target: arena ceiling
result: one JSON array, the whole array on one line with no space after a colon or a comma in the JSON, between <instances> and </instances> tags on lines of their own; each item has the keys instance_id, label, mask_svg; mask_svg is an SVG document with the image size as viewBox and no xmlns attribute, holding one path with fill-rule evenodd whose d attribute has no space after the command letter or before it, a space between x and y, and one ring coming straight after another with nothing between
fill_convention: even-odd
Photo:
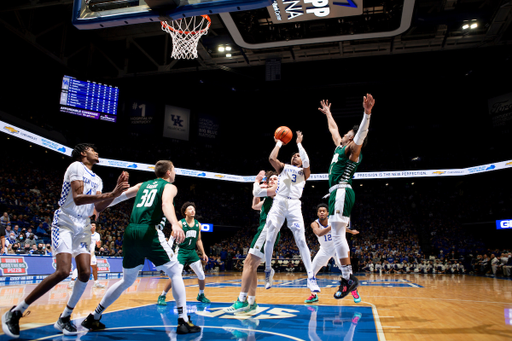
<instances>
[{"instance_id":1,"label":"arena ceiling","mask_svg":"<svg viewBox=\"0 0 512 341\"><path fill-rule=\"evenodd\" d=\"M512 2L503 0L398 0L384 1L364 0L363 15L351 18L330 20L320 20L299 24L274 25L269 19L269 12L265 9L228 14L212 15L212 24L208 36L203 38L198 47L199 59L189 61L170 59L172 44L169 36L162 31L158 23L141 24L95 30L78 30L71 24L72 0L10 0L0 3L0 34L13 36L6 51L26 43L38 58L42 55L58 63L71 74L101 77L105 79L117 79L218 69L232 71L238 68L267 65L271 61L278 64L323 61L333 62L359 57L400 55L438 51L450 51L464 49L478 49L507 45L512 42ZM234 47L231 58L217 50L218 44L229 44ZM478 23L476 29L462 29L466 23ZM381 31L396 32L391 36L382 36ZM239 38L233 34L233 24L239 31ZM407 11L409 16L402 22Z\"/></svg>"}]
</instances>

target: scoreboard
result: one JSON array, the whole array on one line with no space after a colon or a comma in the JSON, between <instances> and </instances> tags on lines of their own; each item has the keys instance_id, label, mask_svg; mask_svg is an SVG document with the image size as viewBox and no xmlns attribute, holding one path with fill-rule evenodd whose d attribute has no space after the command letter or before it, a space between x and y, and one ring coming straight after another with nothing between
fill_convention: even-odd
<instances>
[{"instance_id":1,"label":"scoreboard","mask_svg":"<svg viewBox=\"0 0 512 341\"><path fill-rule=\"evenodd\" d=\"M112 122L116 122L119 93L118 87L113 86L91 81L87 81L79 80L74 77L66 75L63 77L60 100L60 111L80 116Z\"/></svg>"}]
</instances>

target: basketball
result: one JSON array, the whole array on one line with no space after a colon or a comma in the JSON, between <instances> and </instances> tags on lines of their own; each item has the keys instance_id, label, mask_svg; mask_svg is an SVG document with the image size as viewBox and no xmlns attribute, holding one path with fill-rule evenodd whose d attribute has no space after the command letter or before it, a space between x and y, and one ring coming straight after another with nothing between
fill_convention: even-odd
<instances>
[{"instance_id":1,"label":"basketball","mask_svg":"<svg viewBox=\"0 0 512 341\"><path fill-rule=\"evenodd\" d=\"M275 132L274 137L278 140L283 141L281 142L285 145L290 142L293 137L293 133L292 132L289 128L285 126L280 126L282 127L277 128Z\"/></svg>"}]
</instances>

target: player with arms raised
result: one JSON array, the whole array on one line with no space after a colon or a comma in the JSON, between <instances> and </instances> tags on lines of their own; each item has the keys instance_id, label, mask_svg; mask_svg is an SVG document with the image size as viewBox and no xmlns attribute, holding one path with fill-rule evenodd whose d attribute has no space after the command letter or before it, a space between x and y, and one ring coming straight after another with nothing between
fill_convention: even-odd
<instances>
[{"instance_id":1,"label":"player with arms raised","mask_svg":"<svg viewBox=\"0 0 512 341\"><path fill-rule=\"evenodd\" d=\"M267 232L265 244L265 274L266 290L272 287L274 271L271 267L271 262L274 243L285 219L287 220L288 226L292 232L308 275L307 285L313 292L321 292L317 284L311 266L311 255L305 237L305 231L304 222L301 209L301 203L300 199L307 180L311 174L309 158L304 148L301 143L303 139L303 135L301 131L297 131L297 138L296 140L299 152L292 155L291 164L285 164L277 159L279 151L283 143L275 138L276 144L269 157L269 161L279 175L275 198L268 216L265 228ZM258 241L254 247L261 249L263 241Z\"/></svg>"},{"instance_id":2,"label":"player with arms raised","mask_svg":"<svg viewBox=\"0 0 512 341\"><path fill-rule=\"evenodd\" d=\"M361 148L365 144L369 126L371 112L375 102L373 95L367 94L363 99L364 115L361 124L354 127L341 137L336 123L330 111L331 104L326 100L322 100L320 111L326 115L329 130L336 146L329 170L329 220L337 256L340 259L342 275L338 291L334 294L334 298L338 299L342 299L357 288L359 284L358 280L352 273L352 267L348 256L350 251L346 237L346 228L348 224L355 199L355 194L351 186L352 182L352 178L356 171L362 160Z\"/></svg>"}]
</instances>

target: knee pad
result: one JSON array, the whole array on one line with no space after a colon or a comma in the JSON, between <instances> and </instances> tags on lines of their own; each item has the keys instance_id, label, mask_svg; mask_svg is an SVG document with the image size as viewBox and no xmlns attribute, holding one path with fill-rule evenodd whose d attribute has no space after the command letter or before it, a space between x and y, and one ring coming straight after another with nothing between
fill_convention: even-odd
<instances>
[{"instance_id":1,"label":"knee pad","mask_svg":"<svg viewBox=\"0 0 512 341\"><path fill-rule=\"evenodd\" d=\"M205 279L205 275L203 269L201 261L199 260L189 265L196 274L199 280L203 280Z\"/></svg>"}]
</instances>

